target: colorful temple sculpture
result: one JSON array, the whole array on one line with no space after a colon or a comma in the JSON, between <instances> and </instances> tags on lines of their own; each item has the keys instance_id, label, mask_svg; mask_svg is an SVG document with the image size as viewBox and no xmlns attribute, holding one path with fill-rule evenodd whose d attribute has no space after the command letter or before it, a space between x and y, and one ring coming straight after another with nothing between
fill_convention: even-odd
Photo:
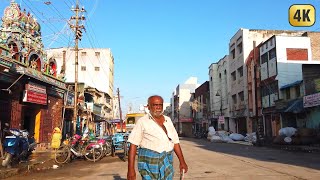
<instances>
[{"instance_id":1,"label":"colorful temple sculpture","mask_svg":"<svg viewBox=\"0 0 320 180\"><path fill-rule=\"evenodd\" d=\"M65 95L67 88L64 79L64 72L57 72L57 64L54 59L48 59L42 42L41 31L41 26L31 14L21 9L17 2L11 1L10 5L5 9L0 30L0 104L1 108L0 113L1 128L4 127L4 123L9 123L11 127L23 129L27 129L31 134L34 133L37 141L41 144L46 144L50 142L52 130L56 127L62 127L63 119L63 109Z\"/></svg>"}]
</instances>

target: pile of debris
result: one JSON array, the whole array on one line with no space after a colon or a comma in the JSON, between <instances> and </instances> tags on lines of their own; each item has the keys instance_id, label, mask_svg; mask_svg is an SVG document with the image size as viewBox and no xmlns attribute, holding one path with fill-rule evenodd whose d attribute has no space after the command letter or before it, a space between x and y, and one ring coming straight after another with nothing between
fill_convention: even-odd
<instances>
[{"instance_id":1,"label":"pile of debris","mask_svg":"<svg viewBox=\"0 0 320 180\"><path fill-rule=\"evenodd\" d=\"M241 134L236 133L232 133L225 131L216 131L211 125L208 130L208 135L207 139L212 142L218 142L233 143L241 141L243 142L247 142L251 144L256 142L257 137L255 132L251 133L247 133L245 137Z\"/></svg>"},{"instance_id":2,"label":"pile of debris","mask_svg":"<svg viewBox=\"0 0 320 180\"><path fill-rule=\"evenodd\" d=\"M310 145L320 143L320 134L316 132L316 130L315 129L307 128L301 128L297 129L292 127L286 127L279 130L279 135L274 138L273 142L274 144L289 145Z\"/></svg>"}]
</instances>

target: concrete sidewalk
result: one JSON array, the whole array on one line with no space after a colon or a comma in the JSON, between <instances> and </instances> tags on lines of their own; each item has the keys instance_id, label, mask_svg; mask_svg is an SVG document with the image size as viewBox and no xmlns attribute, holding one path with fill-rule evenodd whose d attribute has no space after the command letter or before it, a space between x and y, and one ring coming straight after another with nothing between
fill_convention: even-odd
<instances>
[{"instance_id":1,"label":"concrete sidewalk","mask_svg":"<svg viewBox=\"0 0 320 180\"><path fill-rule=\"evenodd\" d=\"M0 169L0 179L3 179L14 176L20 173L26 172L34 170L41 170L48 169L52 168L54 164L56 164L54 160L54 152L51 150L36 150L38 151L34 151L32 155L29 157L29 161L24 163L18 163L20 164L14 166L11 168L6 168L1 166Z\"/></svg>"}]
</instances>

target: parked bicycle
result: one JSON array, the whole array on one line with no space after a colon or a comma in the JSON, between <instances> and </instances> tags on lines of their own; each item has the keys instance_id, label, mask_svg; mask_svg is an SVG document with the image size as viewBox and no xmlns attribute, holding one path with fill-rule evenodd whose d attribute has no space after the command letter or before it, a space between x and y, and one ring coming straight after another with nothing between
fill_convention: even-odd
<instances>
[{"instance_id":1,"label":"parked bicycle","mask_svg":"<svg viewBox=\"0 0 320 180\"><path fill-rule=\"evenodd\" d=\"M87 160L95 162L101 159L104 153L104 150L102 145L97 141L90 141L86 139L81 139L83 138L79 135L75 134L72 138L69 139L65 142L56 150L55 155L55 160L56 162L61 164L69 162L72 159L76 157L85 157Z\"/></svg>"}]
</instances>

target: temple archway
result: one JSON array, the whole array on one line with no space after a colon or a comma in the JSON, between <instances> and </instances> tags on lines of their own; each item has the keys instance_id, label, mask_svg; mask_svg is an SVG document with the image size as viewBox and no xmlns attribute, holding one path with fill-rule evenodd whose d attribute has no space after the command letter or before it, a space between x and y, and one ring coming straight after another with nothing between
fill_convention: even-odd
<instances>
[{"instance_id":1,"label":"temple archway","mask_svg":"<svg viewBox=\"0 0 320 180\"><path fill-rule=\"evenodd\" d=\"M55 59L51 58L49 61L49 74L55 77L57 76L57 64Z\"/></svg>"},{"instance_id":2,"label":"temple archway","mask_svg":"<svg viewBox=\"0 0 320 180\"><path fill-rule=\"evenodd\" d=\"M39 71L41 71L41 60L39 55L34 53L35 54L31 54L29 57L29 62L28 60L29 64L29 67L33 69L35 69Z\"/></svg>"},{"instance_id":3,"label":"temple archway","mask_svg":"<svg viewBox=\"0 0 320 180\"><path fill-rule=\"evenodd\" d=\"M15 60L20 62L21 58L20 55L21 57L21 53L19 52L19 48L18 44L14 41L10 40L8 43L8 45L7 45L9 49L11 56L11 58Z\"/></svg>"}]
</instances>

